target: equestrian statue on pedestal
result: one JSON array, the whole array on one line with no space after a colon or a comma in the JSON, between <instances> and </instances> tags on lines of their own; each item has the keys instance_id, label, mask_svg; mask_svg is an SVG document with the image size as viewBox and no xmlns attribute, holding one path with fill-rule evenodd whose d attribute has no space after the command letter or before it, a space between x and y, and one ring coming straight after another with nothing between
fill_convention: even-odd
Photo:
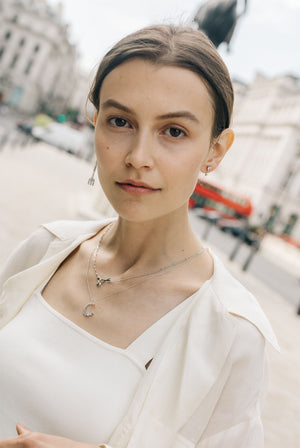
<instances>
[{"instance_id":1,"label":"equestrian statue on pedestal","mask_svg":"<svg viewBox=\"0 0 300 448\"><path fill-rule=\"evenodd\" d=\"M203 4L201 5L193 20L197 24L198 28L205 32L217 48L222 42L226 42L228 51L230 47L230 42L237 23L241 16L245 14L247 7L247 0L243 0L243 10L239 13L237 12L238 0L208 0Z\"/></svg>"}]
</instances>

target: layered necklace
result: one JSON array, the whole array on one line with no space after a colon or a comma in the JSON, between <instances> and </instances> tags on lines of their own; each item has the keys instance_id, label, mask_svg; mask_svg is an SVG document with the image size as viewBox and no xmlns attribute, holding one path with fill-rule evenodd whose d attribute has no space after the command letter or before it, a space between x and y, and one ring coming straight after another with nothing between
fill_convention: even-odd
<instances>
[{"instance_id":1,"label":"layered necklace","mask_svg":"<svg viewBox=\"0 0 300 448\"><path fill-rule=\"evenodd\" d=\"M101 287L106 284L118 283L134 279L140 279L129 286L108 294L101 297L102 300L134 287L152 278L163 275L190 260L202 254L206 250L203 248L190 256L167 265L159 269L150 272L132 276L114 279L110 277L105 278L100 275L97 271L96 263L99 250L104 237L113 224L111 222L102 233L100 238L95 248L91 253L88 260L86 277L87 289L88 290L89 302L84 305L82 313L86 317L92 317L96 313L89 308L95 308L97 299L92 297L89 279L89 274L92 257L93 259L93 269L95 274L97 287Z\"/></svg>"}]
</instances>

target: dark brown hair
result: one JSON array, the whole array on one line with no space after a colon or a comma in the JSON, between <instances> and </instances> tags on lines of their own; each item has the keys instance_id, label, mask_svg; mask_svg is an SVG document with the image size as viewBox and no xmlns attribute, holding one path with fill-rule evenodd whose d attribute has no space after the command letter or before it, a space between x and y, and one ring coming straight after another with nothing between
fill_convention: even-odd
<instances>
[{"instance_id":1,"label":"dark brown hair","mask_svg":"<svg viewBox=\"0 0 300 448\"><path fill-rule=\"evenodd\" d=\"M157 25L144 28L127 36L114 45L110 51L105 55L100 64L89 93L88 98L98 111L99 107L101 86L106 76L115 68L124 62L134 58L140 58L162 66L166 65L185 68L199 75L206 85L213 99L214 111L214 122L212 132L212 138L217 137L224 129L229 128L233 105L233 88L228 70L213 44L203 32L190 28L171 25Z\"/></svg>"}]
</instances>

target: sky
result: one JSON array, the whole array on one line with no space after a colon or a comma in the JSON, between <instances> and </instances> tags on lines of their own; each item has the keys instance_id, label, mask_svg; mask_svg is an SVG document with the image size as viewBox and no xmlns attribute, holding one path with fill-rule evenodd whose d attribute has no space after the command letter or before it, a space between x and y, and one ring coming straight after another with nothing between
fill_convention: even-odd
<instances>
[{"instance_id":1,"label":"sky","mask_svg":"<svg viewBox=\"0 0 300 448\"><path fill-rule=\"evenodd\" d=\"M226 44L219 46L219 51L225 62L233 78L248 83L253 79L256 73L260 73L270 78L286 74L290 74L300 77L300 0L248 0L247 12L239 21L231 42L231 48L228 54ZM70 25L69 30L71 40L78 47L81 64L86 72L91 73L107 50L123 36L140 28L155 23L172 23L189 24L200 6L206 0L76 0L48 0L53 4L63 3L63 20ZM244 1L240 0L239 6L243 6Z\"/></svg>"}]
</instances>

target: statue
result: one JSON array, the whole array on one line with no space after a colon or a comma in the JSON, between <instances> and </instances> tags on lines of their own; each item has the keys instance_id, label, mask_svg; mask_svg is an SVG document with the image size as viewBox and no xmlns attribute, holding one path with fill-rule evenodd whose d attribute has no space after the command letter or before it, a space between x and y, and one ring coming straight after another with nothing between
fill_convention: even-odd
<instances>
[{"instance_id":1,"label":"statue","mask_svg":"<svg viewBox=\"0 0 300 448\"><path fill-rule=\"evenodd\" d=\"M237 0L208 0L203 4L201 5L193 20L198 26L198 28L205 32L217 48L222 42L227 42L227 50L229 51L230 42L237 22L242 15L245 14L247 7L247 0L244 0L244 8L242 12L238 14L237 11Z\"/></svg>"}]
</instances>

